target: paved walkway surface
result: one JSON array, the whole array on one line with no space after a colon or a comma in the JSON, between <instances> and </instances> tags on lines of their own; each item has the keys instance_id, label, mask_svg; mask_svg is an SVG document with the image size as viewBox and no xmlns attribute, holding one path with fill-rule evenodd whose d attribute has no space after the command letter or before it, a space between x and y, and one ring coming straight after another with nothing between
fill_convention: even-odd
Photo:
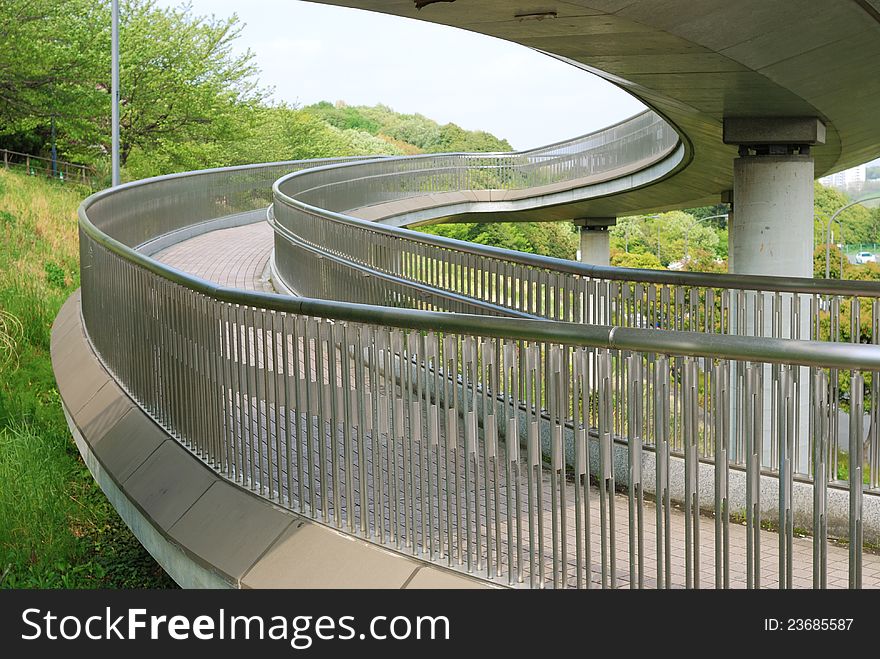
<instances>
[{"instance_id":1,"label":"paved walkway surface","mask_svg":"<svg viewBox=\"0 0 880 659\"><path fill-rule=\"evenodd\" d=\"M152 257L176 268L208 280L233 287L264 292L276 292L264 275L273 246L273 231L266 221L253 224L210 232L181 242L158 252Z\"/></svg>"},{"instance_id":2,"label":"paved walkway surface","mask_svg":"<svg viewBox=\"0 0 880 659\"><path fill-rule=\"evenodd\" d=\"M354 510L352 522L370 538L409 553L424 554L420 547L428 546L435 558L456 568L466 569L470 538L462 544L460 526L475 509L467 501L468 488L479 502L482 552L491 549L505 573L510 563L527 586L533 572L543 572L542 582L573 587L585 584L630 587L630 508L627 494L614 494L614 559L609 545L602 549L602 526L610 521L609 510L602 511L598 488L578 486L570 479L552 479L549 470L542 470L542 512L529 519L527 497L508 492L503 450L492 467L497 487L489 488L459 480L454 470L448 471L439 451L423 451L423 444L415 441L405 454L407 442L391 442L388 437L365 433L356 446L346 452L344 429L328 420L320 432L315 419L308 433L305 417L289 414L295 420L281 433L300 447L291 460L278 465L277 432L288 410L242 395L231 400L230 432L237 437L263 437L260 443L238 445L243 485L280 492L281 501L289 500L291 488L306 505L301 511L336 526L335 500L341 502L340 510ZM154 257L185 271L225 285L263 291L273 291L264 274L272 246L272 231L264 222L198 236L157 253ZM636 565L643 565L642 587L657 587L660 571L671 587L684 587L697 576L700 587L715 587L715 521L706 515L699 518L699 569L686 578L688 542L685 514L675 507L668 509L668 522L657 524L656 504L645 500L641 513L642 543L634 542ZM746 588L746 526L729 525L729 584L735 588ZM760 533L760 586L778 588L778 534L763 529ZM813 538L793 538L792 585L796 588L812 588ZM831 589L848 586L848 549L829 542L827 584ZM880 555L863 554L863 586L880 589ZM377 503L369 502L366 516L361 509L359 472L366 477L368 491L381 493ZM279 477L268 485L249 479L255 466ZM518 508L516 530L507 531L508 510ZM657 572L658 534L663 558L670 566ZM435 478L433 488L422 487L424 470ZM323 452L307 434L315 438L323 434L326 442ZM316 363L315 354L301 354L301 362ZM365 470L359 469L359 448L364 452ZM344 474L350 467L355 477L349 486ZM464 453L464 437L458 437L458 455ZM317 478L322 472L333 475L325 484ZM486 566L473 566L474 574L486 574ZM340 456L352 462L345 469ZM340 518L343 529L349 525L344 516ZM631 520L637 530L638 516ZM250 424L250 434L241 430ZM611 580L612 562L616 579Z\"/></svg>"}]
</instances>

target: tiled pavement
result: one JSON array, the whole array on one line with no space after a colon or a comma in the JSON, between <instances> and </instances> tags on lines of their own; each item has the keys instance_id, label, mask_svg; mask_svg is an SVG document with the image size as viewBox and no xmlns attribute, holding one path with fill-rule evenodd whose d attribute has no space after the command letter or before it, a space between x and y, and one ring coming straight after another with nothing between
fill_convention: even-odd
<instances>
[{"instance_id":1,"label":"tiled pavement","mask_svg":"<svg viewBox=\"0 0 880 659\"><path fill-rule=\"evenodd\" d=\"M154 254L153 258L196 276L228 286L264 292L274 292L274 288L263 276L273 245L271 228L265 221L253 224L214 231L183 241Z\"/></svg>"},{"instance_id":2,"label":"tiled pavement","mask_svg":"<svg viewBox=\"0 0 880 659\"><path fill-rule=\"evenodd\" d=\"M271 284L262 277L272 246L272 231L264 222L242 227L220 230L185 241L160 252L155 257L175 267L221 284L254 290L271 291ZM629 504L627 495L616 494L614 498L617 587L629 587ZM673 586L685 586L686 518L682 512L674 508L669 511L670 575ZM653 502L645 501L643 511L643 543L644 587L656 587L657 566L656 559L657 541L656 508ZM573 482L564 484L566 505L559 521L566 528L565 557L568 585L574 585L577 568L575 541L577 531ZM700 547L700 586L713 588L715 581L715 524L713 518L704 516L699 519ZM544 520L543 524L545 577L551 583L553 578L552 547L558 546L557 555L562 555L562 526L557 526L557 535L554 541L551 505L551 485L549 475L545 471L543 481ZM730 584L733 588L746 586L746 527L732 523L729 528ZM599 491L590 486L590 576L595 586L601 583L602 559L600 526ZM494 547L496 536L501 547L502 566L506 568L508 555L516 556L522 551L524 580L528 584L530 571L527 508L522 508L523 537L514 543L518 548L511 552L505 523L489 532ZM761 587L778 587L778 535L771 531L760 531ZM793 538L793 587L809 588L812 584L812 538ZM846 588L848 573L848 549L829 543L827 581L829 588ZM880 556L866 553L863 557L863 586L873 588L880 587ZM381 490L387 493L394 481L404 478L402 471L396 479L389 479L387 469L374 472L371 448L366 452L369 489L373 489L379 476ZM271 456L274 471L276 463L274 425L266 421L264 408L261 422L270 426L272 436L263 443L261 454ZM402 516L393 522L386 497L381 517L384 528L406 529L406 522ZM506 520L507 500L503 470L499 470L500 496L495 502ZM438 522L442 519L441 509L452 510L456 518L460 500L450 507L445 498L432 504ZM387 456L388 446L379 438L375 444L371 437L364 442L366 447L375 447L378 457ZM377 511L370 509L368 532L374 531ZM483 543L487 538L486 508L482 507ZM344 500L347 487L342 476L340 498ZM280 489L286 494L286 467ZM417 528L422 526L420 518L409 520ZM414 483L417 498L421 499L420 486ZM300 467L293 461L290 469L299 471ZM436 459L427 458L437 469ZM359 504L355 501L355 509L360 517ZM320 461L316 453L311 464ZM297 478L289 481L298 488ZM342 441L342 433L337 433L337 441ZM394 490L402 490L402 480ZM332 443L327 432L328 447Z\"/></svg>"}]
</instances>

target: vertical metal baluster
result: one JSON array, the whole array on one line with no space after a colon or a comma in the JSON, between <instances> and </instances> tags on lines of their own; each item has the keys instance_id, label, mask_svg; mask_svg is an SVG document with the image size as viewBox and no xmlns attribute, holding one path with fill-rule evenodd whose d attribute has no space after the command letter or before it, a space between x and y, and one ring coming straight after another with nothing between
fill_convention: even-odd
<instances>
[{"instance_id":1,"label":"vertical metal baluster","mask_svg":"<svg viewBox=\"0 0 880 659\"><path fill-rule=\"evenodd\" d=\"M294 423L294 415L298 417L299 407L296 402L297 398L296 384L298 383L298 375L295 370L291 377L291 367L295 368L297 361L290 354L288 328L292 319L287 313L280 315L281 341L281 376L283 380L285 445L287 470L286 481L288 499L288 507L292 510L296 510L293 479L295 460L298 468L300 463L298 423ZM294 383L294 388L291 392L291 379ZM301 496L298 500L300 508L302 501Z\"/></svg>"},{"instance_id":2,"label":"vertical metal baluster","mask_svg":"<svg viewBox=\"0 0 880 659\"><path fill-rule=\"evenodd\" d=\"M267 326L265 310L255 310L255 316L259 318L258 323L255 319L255 330L259 327L259 340L257 344L257 353L260 357L257 368L262 368L262 377L260 381L262 385L262 405L265 411L262 415L260 409L260 396L257 401L257 415L260 422L259 427L262 434L259 448L260 470L260 493L270 497L273 489L273 473L271 461L271 442L270 383L269 343L266 333L271 331ZM263 455L265 447L265 456Z\"/></svg>"},{"instance_id":3,"label":"vertical metal baluster","mask_svg":"<svg viewBox=\"0 0 880 659\"><path fill-rule=\"evenodd\" d=\"M828 475L827 470L829 421L828 390L827 376L824 369L812 369L815 382L813 389L814 426L813 449L813 588L822 589L827 588L827 493Z\"/></svg>"},{"instance_id":4,"label":"vertical metal baluster","mask_svg":"<svg viewBox=\"0 0 880 659\"><path fill-rule=\"evenodd\" d=\"M498 517L499 494L496 469L497 461L497 422L495 403L499 388L495 372L495 341L491 339L483 339L481 345L483 392L482 400L483 408L482 413L484 433L483 450L483 467L485 488L486 516L486 539L487 573L489 577L500 576L501 553L500 542L500 521ZM493 549L493 534L496 541Z\"/></svg>"},{"instance_id":5,"label":"vertical metal baluster","mask_svg":"<svg viewBox=\"0 0 880 659\"><path fill-rule=\"evenodd\" d=\"M492 464L495 528L495 546L496 564L495 577L500 578L503 570L502 513L501 507L502 497L502 487L501 480L504 469L500 452L498 432L503 432L504 407L498 407L506 405L509 396L503 377L503 363L502 359L503 339L492 339L492 362L491 369L492 385L491 389L492 411Z\"/></svg>"},{"instance_id":6,"label":"vertical metal baluster","mask_svg":"<svg viewBox=\"0 0 880 659\"><path fill-rule=\"evenodd\" d=\"M305 318L303 324L304 331L303 336L305 367L305 377L304 384L306 399L305 421L306 427L308 480L309 498L311 517L319 518L318 495L317 489L320 483L320 477L316 472L316 454L323 455L320 446L320 438L324 432L320 419L320 389L318 381L319 373L317 363L319 339L318 330L318 321L310 318Z\"/></svg>"},{"instance_id":7,"label":"vertical metal baluster","mask_svg":"<svg viewBox=\"0 0 880 659\"><path fill-rule=\"evenodd\" d=\"M539 432L542 415L542 411L546 409L546 403L544 387L543 364L542 357L546 359L548 354L548 347L546 343L537 343L534 362L535 366L534 384L535 388L535 428L536 438L534 459L536 466L536 498L535 503L536 509L538 550L539 558L537 562L539 587L544 588L546 584L546 550L544 496L544 473L541 438Z\"/></svg>"},{"instance_id":8,"label":"vertical metal baluster","mask_svg":"<svg viewBox=\"0 0 880 659\"><path fill-rule=\"evenodd\" d=\"M871 373L871 401L869 435L869 449L868 460L870 476L869 488L874 489L880 488L880 372L875 371ZM872 307L871 342L874 346L880 344L880 300L873 300Z\"/></svg>"},{"instance_id":9,"label":"vertical metal baluster","mask_svg":"<svg viewBox=\"0 0 880 659\"><path fill-rule=\"evenodd\" d=\"M782 436L781 417L784 413L781 399L782 395L782 382L780 372L781 365L774 363L769 366L771 380L770 395L771 399L770 412L770 451L768 467L772 469L777 467L779 458L780 444ZM781 296L778 292L773 295L771 303L770 336L776 338L782 338ZM768 368L764 367L765 373Z\"/></svg>"},{"instance_id":10,"label":"vertical metal baluster","mask_svg":"<svg viewBox=\"0 0 880 659\"><path fill-rule=\"evenodd\" d=\"M213 354L216 336L211 314L211 309L205 296L199 294L196 298L197 307L195 320L200 344L199 348L201 381L204 388L204 407L202 411L203 419L202 421L209 453L209 465L222 474L222 464L220 458L220 436L216 425L219 415L216 405L217 399L214 388L216 381ZM132 351L132 357L136 357L137 352ZM133 327L130 336L135 333Z\"/></svg>"},{"instance_id":11,"label":"vertical metal baluster","mask_svg":"<svg viewBox=\"0 0 880 659\"><path fill-rule=\"evenodd\" d=\"M373 381L369 376L370 360L368 344L364 342L364 336L369 341L369 327L351 324L349 328L351 345L349 347L353 370L350 393L352 412L358 419L357 456L358 460L357 469L359 476L359 505L360 509L359 528L362 535L367 538L374 538L378 525L375 515L374 503L377 499L371 467L374 463L375 455L372 450L372 410L369 398Z\"/></svg>"},{"instance_id":12,"label":"vertical metal baluster","mask_svg":"<svg viewBox=\"0 0 880 659\"><path fill-rule=\"evenodd\" d=\"M337 528L343 528L343 515L349 503L346 496L344 505L342 497L346 494L342 488L343 461L345 456L340 456L339 430L340 426L340 409L342 402L340 375L341 357L337 354L339 346L339 325L327 323L326 328L326 341L327 381L324 386L325 396L325 416L328 427L328 433L325 441L329 444L329 450L330 462L325 468L330 481L331 503L334 522Z\"/></svg>"},{"instance_id":13,"label":"vertical metal baluster","mask_svg":"<svg viewBox=\"0 0 880 659\"><path fill-rule=\"evenodd\" d=\"M423 422L427 419L423 410L430 406L427 389L424 383L427 376L428 366L428 360L425 343L425 338L420 331L413 334L415 345L415 364L416 392L414 404L411 408L413 421L415 428L411 433L417 450L416 459L416 467L418 471L418 479L413 478L413 487L418 486L419 497L414 502L419 501L421 540L419 550L420 555L424 555L429 548L428 540L429 526L428 493L426 483L426 455L429 446L426 435L427 429L426 424L423 432Z\"/></svg>"},{"instance_id":14,"label":"vertical metal baluster","mask_svg":"<svg viewBox=\"0 0 880 659\"><path fill-rule=\"evenodd\" d=\"M591 397L590 380L591 350L580 349L576 363L580 366L576 376L579 388L580 404L575 434L576 510L577 519L583 526L577 530L578 546L582 546L578 569L578 587L581 587L580 581L583 577L583 587L587 589L592 588L591 523L590 469L589 431L590 427L590 401ZM577 509L578 498L582 508Z\"/></svg>"},{"instance_id":15,"label":"vertical metal baluster","mask_svg":"<svg viewBox=\"0 0 880 659\"><path fill-rule=\"evenodd\" d=\"M246 417L245 402L246 378L242 326L242 308L236 305L228 305L226 309L227 337L229 348L228 364L229 380L231 384L230 416L233 433L233 444L232 449L235 466L235 481L244 486L248 479L247 451L246 447L248 440L245 421Z\"/></svg>"},{"instance_id":16,"label":"vertical metal baluster","mask_svg":"<svg viewBox=\"0 0 880 659\"><path fill-rule=\"evenodd\" d=\"M566 346L560 346L560 395L558 404L559 426L557 453L558 453L560 498L560 518L561 580L563 589L568 586L568 574L569 570L568 559L568 499L566 486L568 477L565 447L563 434L567 425L573 424L574 416L571 407L571 349Z\"/></svg>"},{"instance_id":17,"label":"vertical metal baluster","mask_svg":"<svg viewBox=\"0 0 880 659\"><path fill-rule=\"evenodd\" d=\"M320 495L320 508L321 518L325 521L329 519L328 503L329 473L327 450L327 414L329 405L327 388L324 381L325 375L325 348L326 343L325 336L327 325L321 320L316 320L315 354L316 367L316 389L317 399L316 410L318 418L317 442L318 450L318 464L316 468L316 475L319 481Z\"/></svg>"},{"instance_id":18,"label":"vertical metal baluster","mask_svg":"<svg viewBox=\"0 0 880 659\"><path fill-rule=\"evenodd\" d=\"M182 363L183 355L181 339L182 335L180 324L180 304L177 286L169 284L168 289L170 315L169 319L170 347L170 372L172 401L170 407L170 428L177 439L186 446L190 446L189 439L186 434L182 411L184 396L184 389L182 385Z\"/></svg>"},{"instance_id":19,"label":"vertical metal baluster","mask_svg":"<svg viewBox=\"0 0 880 659\"><path fill-rule=\"evenodd\" d=\"M763 389L761 381L763 372L763 364L747 363L744 376L744 397L745 401L744 422L746 454L747 504L746 518L747 532L747 588L760 588L761 553L760 548L761 521L760 490L763 426Z\"/></svg>"},{"instance_id":20,"label":"vertical metal baluster","mask_svg":"<svg viewBox=\"0 0 880 659\"><path fill-rule=\"evenodd\" d=\"M290 316L288 320L290 331L290 351L292 360L291 365L294 390L292 403L294 407L293 424L293 437L291 441L295 441L295 449L297 488L297 497L298 509L301 513L306 510L305 486L304 477L305 471L304 464L307 458L305 442L306 431L305 427L309 422L308 411L305 404L305 389L307 385L307 374L303 370L302 364L305 363L305 357L300 354L300 341L304 341L305 349L309 348L304 333L302 316ZM305 422L301 421L305 415Z\"/></svg>"},{"instance_id":21,"label":"vertical metal baluster","mask_svg":"<svg viewBox=\"0 0 880 659\"><path fill-rule=\"evenodd\" d=\"M599 383L598 391L599 423L598 431L600 444L599 449L600 510L602 557L602 588L616 588L616 564L614 510L615 481L613 466L613 424L612 411L613 407L611 377L610 373L612 360L610 350L597 350L596 361Z\"/></svg>"},{"instance_id":22,"label":"vertical metal baluster","mask_svg":"<svg viewBox=\"0 0 880 659\"><path fill-rule=\"evenodd\" d=\"M357 486L355 482L356 470L354 462L354 454L355 442L360 440L362 432L360 417L357 413L357 407L352 405L352 379L355 375L352 371L350 350L355 350L356 346L350 338L352 330L347 323L336 325L339 329L337 336L340 348L339 353L342 380L337 390L342 399L338 401L337 408L342 407L341 421L343 434L343 460L345 472L345 498L349 532L355 533L359 526L355 506L360 500L358 493L365 485L365 480L361 478ZM364 457L362 450L359 450L357 456L359 467L363 461ZM361 519L366 513L365 508L360 508ZM362 449L362 442L358 445Z\"/></svg>"},{"instance_id":23,"label":"vertical metal baluster","mask_svg":"<svg viewBox=\"0 0 880 659\"><path fill-rule=\"evenodd\" d=\"M627 406L628 473L629 479L628 495L629 511L629 538L630 588L644 588L644 525L643 520L644 494L641 481L642 467L643 421L642 417L644 392L642 382L642 358L640 354L631 354L627 359L629 363L629 392Z\"/></svg>"},{"instance_id":24,"label":"vertical metal baluster","mask_svg":"<svg viewBox=\"0 0 880 659\"><path fill-rule=\"evenodd\" d=\"M253 404L255 397L254 374L255 368L255 356L253 351L252 326L248 321L250 309L246 307L239 307L240 312L241 348L240 356L241 360L243 393L242 398L244 428L243 433L245 441L243 449L247 463L248 477L248 487L255 490L257 477L254 456L254 446L255 424L253 414Z\"/></svg>"},{"instance_id":25,"label":"vertical metal baluster","mask_svg":"<svg viewBox=\"0 0 880 659\"><path fill-rule=\"evenodd\" d=\"M259 334L256 322L256 313L254 307L247 307L245 315L246 320L245 353L249 389L248 404L249 425L248 430L249 440L248 445L251 476L250 488L258 492L262 485L262 433L260 409L260 400L259 341Z\"/></svg>"},{"instance_id":26,"label":"vertical metal baluster","mask_svg":"<svg viewBox=\"0 0 880 659\"><path fill-rule=\"evenodd\" d=\"M830 442L828 449L829 455L828 473L830 479L837 480L840 430L838 420L838 414L840 406L839 369L830 369L829 378L829 392L828 397L832 407L829 414L830 430L829 436ZM841 338L840 333L840 296L833 296L830 301L829 324L829 342L840 342Z\"/></svg>"},{"instance_id":27,"label":"vertical metal baluster","mask_svg":"<svg viewBox=\"0 0 880 659\"><path fill-rule=\"evenodd\" d=\"M379 343L381 332L371 326L362 326L362 344L366 346L367 358L367 372L369 379L369 385L364 394L366 399L365 408L372 456L373 498L373 534L383 545L386 541L384 483L381 441L381 434L379 424L379 408L381 396L381 388L379 374Z\"/></svg>"},{"instance_id":28,"label":"vertical metal baluster","mask_svg":"<svg viewBox=\"0 0 880 659\"><path fill-rule=\"evenodd\" d=\"M464 469L465 505L465 520L467 569L469 573L474 571L474 551L476 543L476 552L479 556L479 504L474 499L478 486L475 487L473 495L471 489L471 480L473 470L472 461L476 461L476 417L474 409L475 395L468 395L470 387L476 392L475 372L474 339L468 336L463 338L463 352L462 367L463 381L462 410L465 415L465 446ZM472 541L472 529L477 541ZM472 507L476 510L472 514Z\"/></svg>"},{"instance_id":29,"label":"vertical metal baluster","mask_svg":"<svg viewBox=\"0 0 880 659\"><path fill-rule=\"evenodd\" d=\"M230 478L235 482L241 482L242 478L241 464L238 457L239 435L240 429L237 419L238 404L237 399L240 389L237 383L238 368L236 366L237 361L233 313L234 307L224 302L221 306L221 316L223 324L224 368L224 376L226 384L225 400L228 405L228 412L225 419L229 426L227 435L228 439L227 459Z\"/></svg>"},{"instance_id":30,"label":"vertical metal baluster","mask_svg":"<svg viewBox=\"0 0 880 659\"><path fill-rule=\"evenodd\" d=\"M406 452L403 405L404 374L407 368L403 347L404 343L403 333L399 330L391 330L391 356L392 362L388 378L391 393L390 397L391 409L391 435L393 439L391 446L391 452L393 463L393 477L394 517L395 533L397 548L401 549L409 544L409 535L407 531ZM393 364L395 358L399 365L400 388L396 387ZM404 523L402 531L400 521L401 515ZM401 471L402 479L397 476ZM402 454L397 453L399 447ZM402 491L399 490L402 481Z\"/></svg>"},{"instance_id":31,"label":"vertical metal baluster","mask_svg":"<svg viewBox=\"0 0 880 659\"><path fill-rule=\"evenodd\" d=\"M697 450L698 400L698 387L696 363L693 358L685 357L683 361L682 424L685 458L685 556L686 586L696 588L700 587L700 564L698 478L699 461Z\"/></svg>"},{"instance_id":32,"label":"vertical metal baluster","mask_svg":"<svg viewBox=\"0 0 880 659\"><path fill-rule=\"evenodd\" d=\"M226 330L225 313L226 305L218 301L211 301L214 331L216 332L215 341L215 357L214 361L215 391L218 398L217 407L217 424L218 440L221 446L220 463L222 472L229 478L234 478L234 469L231 459L231 428L229 424L229 416L228 393L230 382L229 373L227 369L228 357L228 348ZM148 330L148 326L144 325L144 331ZM145 373L147 367L144 365Z\"/></svg>"},{"instance_id":33,"label":"vertical metal baluster","mask_svg":"<svg viewBox=\"0 0 880 659\"><path fill-rule=\"evenodd\" d=\"M443 488L441 474L440 432L439 405L441 395L440 382L441 363L440 354L440 340L436 333L430 332L426 338L427 352L431 362L432 383L428 401L430 405L428 419L428 456L427 461L428 513L431 549L430 555L431 561L444 558L443 517Z\"/></svg>"},{"instance_id":34,"label":"vertical metal baluster","mask_svg":"<svg viewBox=\"0 0 880 659\"><path fill-rule=\"evenodd\" d=\"M564 477L560 475L563 463L562 448L562 421L559 408L562 397L561 350L556 344L547 347L549 365L546 371L546 382L545 389L547 397L546 407L550 417L551 442L550 449L551 527L552 577L554 589L562 586L561 575L562 571L561 560L561 494L564 487Z\"/></svg>"},{"instance_id":35,"label":"vertical metal baluster","mask_svg":"<svg viewBox=\"0 0 880 659\"><path fill-rule=\"evenodd\" d=\"M794 409L798 401L793 397L792 367L788 365L780 365L780 387L779 450L779 506L778 511L779 533L779 589L792 587L792 579L793 514L792 510L794 455Z\"/></svg>"},{"instance_id":36,"label":"vertical metal baluster","mask_svg":"<svg viewBox=\"0 0 880 659\"><path fill-rule=\"evenodd\" d=\"M508 584L512 585L522 580L519 485L519 443L517 418L518 406L518 386L516 344L506 339L503 346L503 373L505 393L505 412L506 424L505 428L506 506L508 578Z\"/></svg>"},{"instance_id":37,"label":"vertical metal baluster","mask_svg":"<svg viewBox=\"0 0 880 659\"><path fill-rule=\"evenodd\" d=\"M537 493L540 489L540 454L539 433L540 401L536 399L536 364L539 359L537 345L532 344L525 347L526 355L525 383L526 407L529 417L527 433L527 459L528 463L527 494L529 545L530 584L532 588L539 588L537 562L544 559L542 554L536 554L536 546L539 540L536 533L538 498Z\"/></svg>"},{"instance_id":38,"label":"vertical metal baluster","mask_svg":"<svg viewBox=\"0 0 880 659\"><path fill-rule=\"evenodd\" d=\"M713 366L714 374L712 381L712 403L715 409L714 422L715 498L715 560L716 588L730 588L730 535L729 470L730 414L730 362L725 360Z\"/></svg>"},{"instance_id":39,"label":"vertical metal baluster","mask_svg":"<svg viewBox=\"0 0 880 659\"><path fill-rule=\"evenodd\" d=\"M287 425L282 425L282 411L281 396L286 384L286 378L283 373L283 369L286 370L286 364L282 365L283 359L279 353L283 347L285 335L279 331L281 324L280 313L272 312L270 316L271 326L272 365L274 374L274 392L276 468L277 500L280 506L284 503L283 491L285 486L284 479L284 463L287 462L287 471L289 475L290 467L284 447L289 445L289 438L287 434ZM284 400L287 407L287 398L285 394Z\"/></svg>"},{"instance_id":40,"label":"vertical metal baluster","mask_svg":"<svg viewBox=\"0 0 880 659\"><path fill-rule=\"evenodd\" d=\"M388 522L388 532L392 543L399 547L399 541L397 511L397 492L395 435L392 412L394 393L394 354L392 346L392 332L387 329L383 329L377 338L380 342L380 359L384 358L383 371L383 378L379 396L378 420L379 432L385 437L385 451L387 480Z\"/></svg>"},{"instance_id":41,"label":"vertical metal baluster","mask_svg":"<svg viewBox=\"0 0 880 659\"><path fill-rule=\"evenodd\" d=\"M419 355L418 351L419 335L418 331L408 331L404 345L406 352L406 360L402 365L405 369L405 401L401 400L403 421L402 428L408 430L403 439L405 469L404 478L406 524L408 544L414 554L419 554L417 515L417 482L418 456L421 443L421 429L418 394L418 381Z\"/></svg>"},{"instance_id":42,"label":"vertical metal baluster","mask_svg":"<svg viewBox=\"0 0 880 659\"><path fill-rule=\"evenodd\" d=\"M862 518L863 512L863 441L863 419L864 375L854 370L851 374L851 386L849 430L849 501L850 505L849 516L849 589L862 588L862 555L864 539ZM854 304L858 298L853 298Z\"/></svg>"},{"instance_id":43,"label":"vertical metal baluster","mask_svg":"<svg viewBox=\"0 0 880 659\"><path fill-rule=\"evenodd\" d=\"M450 567L454 564L455 558L461 565L461 548L459 503L459 472L457 464L458 431L456 406L458 373L457 340L455 336L445 335L442 342L443 386L445 393L443 400L443 406L445 425L445 432L443 433L442 450L444 457L444 471L446 479L446 533L448 546L447 557Z\"/></svg>"}]
</instances>

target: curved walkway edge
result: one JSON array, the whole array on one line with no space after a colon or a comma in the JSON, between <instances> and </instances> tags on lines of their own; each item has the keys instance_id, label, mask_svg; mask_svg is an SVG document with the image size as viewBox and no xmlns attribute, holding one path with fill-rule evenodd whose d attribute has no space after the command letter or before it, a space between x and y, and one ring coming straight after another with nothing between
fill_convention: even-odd
<instances>
[{"instance_id":1,"label":"curved walkway edge","mask_svg":"<svg viewBox=\"0 0 880 659\"><path fill-rule=\"evenodd\" d=\"M228 482L201 462L148 417L116 383L92 350L82 325L79 290L66 301L52 327L51 356L64 411L75 442L92 475L133 533L170 576L183 587L235 588L469 588L494 585L403 556L343 534L275 506Z\"/></svg>"}]
</instances>

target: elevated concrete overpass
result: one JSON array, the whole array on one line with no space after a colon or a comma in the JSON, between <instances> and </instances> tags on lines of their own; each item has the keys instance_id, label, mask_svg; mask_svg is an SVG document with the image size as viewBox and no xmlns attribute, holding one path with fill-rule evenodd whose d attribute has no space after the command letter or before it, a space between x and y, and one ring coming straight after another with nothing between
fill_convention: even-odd
<instances>
[{"instance_id":1,"label":"elevated concrete overpass","mask_svg":"<svg viewBox=\"0 0 880 659\"><path fill-rule=\"evenodd\" d=\"M567 207L543 209L542 219L619 215L719 203L726 192L733 189L733 160L738 156L738 144L724 144L723 123L727 118L816 118L825 125L825 143L812 148L816 177L857 165L880 155L880 127L875 119L880 109L880 76L875 75L880 55L880 2L873 0L700 1L577 0L540 2L497 0L459 0L429 3L410 0L308 0L322 4L351 7L447 25L519 43L584 69L626 90L667 119L679 132L690 150L691 163L668 181L631 193ZM497 90L514 97L519 90Z\"/></svg>"}]
</instances>

